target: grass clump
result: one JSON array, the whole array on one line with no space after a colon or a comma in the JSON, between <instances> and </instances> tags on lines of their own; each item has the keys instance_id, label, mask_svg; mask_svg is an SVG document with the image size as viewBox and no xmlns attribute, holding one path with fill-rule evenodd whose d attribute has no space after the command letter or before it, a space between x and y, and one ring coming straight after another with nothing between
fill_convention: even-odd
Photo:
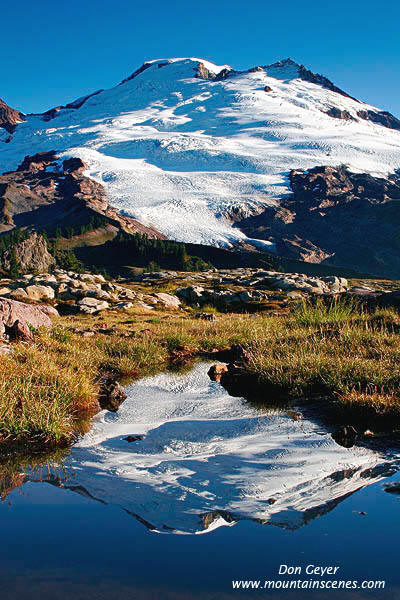
<instances>
[{"instance_id":1,"label":"grass clump","mask_svg":"<svg viewBox=\"0 0 400 600\"><path fill-rule=\"evenodd\" d=\"M345 300L336 297L328 302L318 298L313 304L309 301L302 301L296 312L296 322L300 325L307 327L337 323L341 323L346 322L354 318L362 316L363 312L362 308L358 303L351 299Z\"/></svg>"}]
</instances>

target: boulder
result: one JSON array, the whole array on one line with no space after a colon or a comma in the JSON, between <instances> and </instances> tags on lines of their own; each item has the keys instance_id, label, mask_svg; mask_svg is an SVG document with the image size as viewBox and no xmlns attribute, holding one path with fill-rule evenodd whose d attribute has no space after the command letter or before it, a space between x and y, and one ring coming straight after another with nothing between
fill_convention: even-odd
<instances>
[{"instance_id":1,"label":"boulder","mask_svg":"<svg viewBox=\"0 0 400 600\"><path fill-rule=\"evenodd\" d=\"M39 284L46 285L57 284L57 279L54 275L50 274L42 274L44 275L39 275L32 278L27 281L32 280L35 284ZM26 278L25 276L24 279Z\"/></svg>"},{"instance_id":2,"label":"boulder","mask_svg":"<svg viewBox=\"0 0 400 600\"><path fill-rule=\"evenodd\" d=\"M113 412L117 412L118 409L127 397L127 395L122 388L113 375L104 375L100 381L100 388L98 401L101 408Z\"/></svg>"},{"instance_id":3,"label":"boulder","mask_svg":"<svg viewBox=\"0 0 400 600\"><path fill-rule=\"evenodd\" d=\"M112 308L120 309L121 310L125 310L133 307L133 303L129 302L121 302L117 304Z\"/></svg>"},{"instance_id":4,"label":"boulder","mask_svg":"<svg viewBox=\"0 0 400 600\"><path fill-rule=\"evenodd\" d=\"M96 289L94 290L87 290L85 294L85 296L95 298L99 300L111 300L112 296L111 298L111 294L101 289Z\"/></svg>"},{"instance_id":5,"label":"boulder","mask_svg":"<svg viewBox=\"0 0 400 600\"><path fill-rule=\"evenodd\" d=\"M245 303L252 301L252 296L249 292L245 291L244 291L237 293L237 296L240 302Z\"/></svg>"},{"instance_id":6,"label":"boulder","mask_svg":"<svg viewBox=\"0 0 400 600\"><path fill-rule=\"evenodd\" d=\"M49 286L41 285L30 285L25 288L26 294L28 295L29 299L38 301L43 300L50 300L55 298L55 294L53 288Z\"/></svg>"},{"instance_id":7,"label":"boulder","mask_svg":"<svg viewBox=\"0 0 400 600\"><path fill-rule=\"evenodd\" d=\"M195 314L195 318L214 322L217 321L217 318L215 314L213 313L203 312L199 312Z\"/></svg>"},{"instance_id":8,"label":"boulder","mask_svg":"<svg viewBox=\"0 0 400 600\"><path fill-rule=\"evenodd\" d=\"M84 313L89 314L96 313L109 308L109 303L105 301L99 300L95 298L89 297L85 297L78 302L79 310Z\"/></svg>"},{"instance_id":9,"label":"boulder","mask_svg":"<svg viewBox=\"0 0 400 600\"><path fill-rule=\"evenodd\" d=\"M177 308L181 305L181 301L179 299L176 295L171 295L167 293L155 293L154 296L160 303L169 308Z\"/></svg>"},{"instance_id":10,"label":"boulder","mask_svg":"<svg viewBox=\"0 0 400 600\"><path fill-rule=\"evenodd\" d=\"M34 306L6 298L0 298L0 332L3 334L7 328L12 328L17 320L18 321L23 324L27 324L36 329L43 327L51 327L52 323L47 309L52 308L53 307ZM52 309L55 313L49 313L58 315L57 309Z\"/></svg>"},{"instance_id":11,"label":"boulder","mask_svg":"<svg viewBox=\"0 0 400 600\"><path fill-rule=\"evenodd\" d=\"M356 430L353 426L349 425L350 426L343 426L339 428L332 434L332 438L334 439L336 443L344 447L348 448L353 447L355 443L358 435Z\"/></svg>"},{"instance_id":12,"label":"boulder","mask_svg":"<svg viewBox=\"0 0 400 600\"><path fill-rule=\"evenodd\" d=\"M175 291L175 295L181 300L185 301L189 303L195 303L201 301L203 293L205 289L199 286L190 286L188 287L179 289Z\"/></svg>"},{"instance_id":13,"label":"boulder","mask_svg":"<svg viewBox=\"0 0 400 600\"><path fill-rule=\"evenodd\" d=\"M148 310L154 310L154 307L147 304L141 301L137 301L132 304L132 306Z\"/></svg>"},{"instance_id":14,"label":"boulder","mask_svg":"<svg viewBox=\"0 0 400 600\"><path fill-rule=\"evenodd\" d=\"M14 290L10 292L9 297L18 300L28 300L28 295L25 289L19 287Z\"/></svg>"},{"instance_id":15,"label":"boulder","mask_svg":"<svg viewBox=\"0 0 400 600\"><path fill-rule=\"evenodd\" d=\"M57 309L50 305L43 304L42 306L42 304L37 306L41 307L40 308L42 312L48 316L59 316Z\"/></svg>"}]
</instances>

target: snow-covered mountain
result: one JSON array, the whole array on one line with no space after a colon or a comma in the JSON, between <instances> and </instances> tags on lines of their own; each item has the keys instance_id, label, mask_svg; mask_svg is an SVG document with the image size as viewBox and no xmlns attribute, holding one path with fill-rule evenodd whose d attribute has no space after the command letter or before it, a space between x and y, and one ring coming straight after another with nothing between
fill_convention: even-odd
<instances>
[{"instance_id":1,"label":"snow-covered mountain","mask_svg":"<svg viewBox=\"0 0 400 600\"><path fill-rule=\"evenodd\" d=\"M149 61L117 86L79 99L74 102L39 115L25 115L13 132L0 128L0 171L15 170L27 154L55 150L62 158L79 156L89 167L86 174L105 186L108 203L175 240L213 245L229 245L238 241L246 241L246 235L232 222L277 206L292 193L288 176L291 170L346 164L350 170L385 178L400 166L400 121L390 114L352 98L325 78L288 59L275 64L239 72L225 65L218 66L198 58L174 58ZM259 243L274 249L275 241L273 237Z\"/></svg>"}]
</instances>

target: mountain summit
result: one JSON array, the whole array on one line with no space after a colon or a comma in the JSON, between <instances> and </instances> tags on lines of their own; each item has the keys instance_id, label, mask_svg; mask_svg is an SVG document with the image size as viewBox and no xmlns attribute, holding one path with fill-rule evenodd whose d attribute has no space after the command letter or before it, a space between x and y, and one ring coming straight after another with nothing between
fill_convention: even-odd
<instances>
[{"instance_id":1,"label":"mountain summit","mask_svg":"<svg viewBox=\"0 0 400 600\"><path fill-rule=\"evenodd\" d=\"M118 85L108 90L100 90L42 114L14 117L15 122L0 130L0 171L15 171L26 155L54 151L62 161L71 157L80 158L88 167L85 175L104 185L108 204L167 236L180 241L226 246L242 243L274 250L285 234L284 219L280 221L281 233L268 227L271 214L281 214L293 193L291 173L320 167L336 169L345 164L348 171L385 180L394 175L400 164L400 121L391 114L353 98L326 78L289 59L243 71L197 58L166 58L146 62ZM312 240L313 232L307 231L307 244L300 242L299 258L317 261L335 261L336 249ZM247 236L241 223L256 216L268 221L246 223ZM324 199L322 195L317 206L322 220ZM371 202L376 199L357 193L353 196ZM306 244L319 249L310 253L305 250ZM289 249L292 254L298 246L293 243ZM389 193L381 202L392 199Z\"/></svg>"}]
</instances>

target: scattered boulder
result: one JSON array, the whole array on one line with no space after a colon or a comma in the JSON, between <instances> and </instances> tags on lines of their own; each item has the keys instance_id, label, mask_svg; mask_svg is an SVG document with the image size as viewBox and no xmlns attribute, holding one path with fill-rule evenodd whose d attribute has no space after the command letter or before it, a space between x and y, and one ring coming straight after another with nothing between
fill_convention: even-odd
<instances>
[{"instance_id":1,"label":"scattered boulder","mask_svg":"<svg viewBox=\"0 0 400 600\"><path fill-rule=\"evenodd\" d=\"M126 310L133 307L133 303L129 302L122 302L117 304L112 307L118 309L122 310Z\"/></svg>"},{"instance_id":2,"label":"scattered boulder","mask_svg":"<svg viewBox=\"0 0 400 600\"><path fill-rule=\"evenodd\" d=\"M29 325L36 329L43 327L51 328L52 324L50 317L47 310L50 307L34 306L13 300L4 298L0 298L0 333L4 335L6 328L12 328L17 321L22 324L21 326ZM58 315L57 309L53 309L57 315Z\"/></svg>"},{"instance_id":3,"label":"scattered boulder","mask_svg":"<svg viewBox=\"0 0 400 600\"><path fill-rule=\"evenodd\" d=\"M49 286L39 285L30 285L25 288L26 295L27 294L29 299L38 301L45 300L51 300L55 298L55 294L53 288Z\"/></svg>"},{"instance_id":4,"label":"scattered boulder","mask_svg":"<svg viewBox=\"0 0 400 600\"><path fill-rule=\"evenodd\" d=\"M118 383L113 375L109 374L103 376L100 381L100 389L98 401L101 408L112 412L116 412L127 397L127 395L119 383Z\"/></svg>"},{"instance_id":5,"label":"scattered boulder","mask_svg":"<svg viewBox=\"0 0 400 600\"><path fill-rule=\"evenodd\" d=\"M228 366L225 364L218 364L211 366L209 370L208 371L208 375L212 381L217 381L218 383L221 379L221 378L224 373L228 372Z\"/></svg>"},{"instance_id":6,"label":"scattered boulder","mask_svg":"<svg viewBox=\"0 0 400 600\"><path fill-rule=\"evenodd\" d=\"M136 307L148 310L154 310L154 307L147 304L141 301L136 301L138 302L133 303L133 306L137 306Z\"/></svg>"},{"instance_id":7,"label":"scattered boulder","mask_svg":"<svg viewBox=\"0 0 400 600\"><path fill-rule=\"evenodd\" d=\"M17 300L23 301L24 300L28 300L29 298L27 293L25 290L25 289L19 287L14 290L10 292L9 296L14 299Z\"/></svg>"},{"instance_id":8,"label":"scattered boulder","mask_svg":"<svg viewBox=\"0 0 400 600\"><path fill-rule=\"evenodd\" d=\"M203 299L204 288L197 286L191 286L179 289L175 291L175 295L180 299L190 304L198 302Z\"/></svg>"},{"instance_id":9,"label":"scattered boulder","mask_svg":"<svg viewBox=\"0 0 400 600\"><path fill-rule=\"evenodd\" d=\"M358 436L356 429L352 426L342 426L332 433L332 437L336 443L344 447L348 448L353 447Z\"/></svg>"},{"instance_id":10,"label":"scattered boulder","mask_svg":"<svg viewBox=\"0 0 400 600\"><path fill-rule=\"evenodd\" d=\"M155 293L154 296L160 303L169 308L178 308L181 304L181 302L177 295L171 295L167 293Z\"/></svg>"},{"instance_id":11,"label":"scattered boulder","mask_svg":"<svg viewBox=\"0 0 400 600\"><path fill-rule=\"evenodd\" d=\"M79 311L87 314L91 314L96 313L109 308L109 303L105 301L99 300L95 298L89 297L84 297L82 300L78 301Z\"/></svg>"},{"instance_id":12,"label":"scattered boulder","mask_svg":"<svg viewBox=\"0 0 400 600\"><path fill-rule=\"evenodd\" d=\"M195 314L195 318L209 321L213 322L217 321L217 318L215 314L213 313L203 312L199 312Z\"/></svg>"}]
</instances>

